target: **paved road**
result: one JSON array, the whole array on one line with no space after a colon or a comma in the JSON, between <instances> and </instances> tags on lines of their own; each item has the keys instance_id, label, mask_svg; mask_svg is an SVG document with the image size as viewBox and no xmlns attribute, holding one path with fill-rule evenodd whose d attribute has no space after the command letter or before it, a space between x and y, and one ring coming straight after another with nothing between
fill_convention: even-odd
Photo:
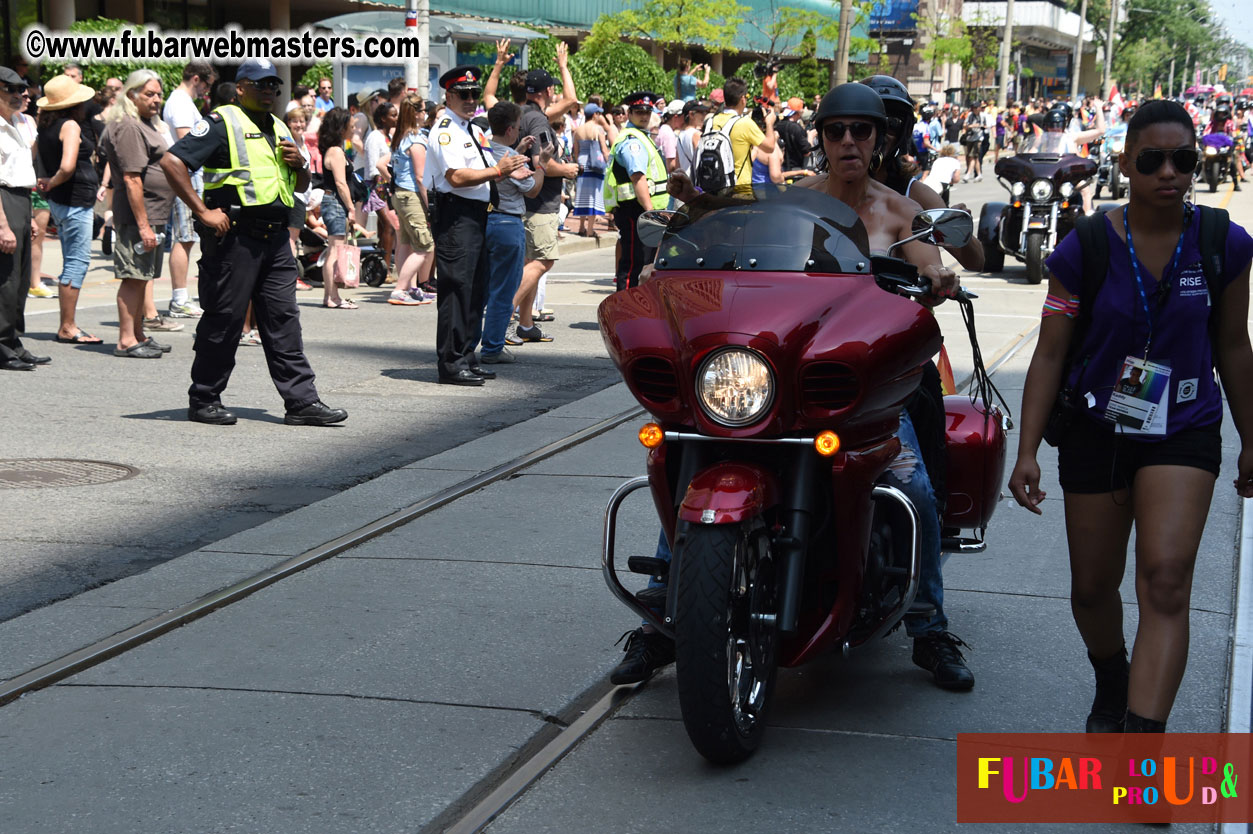
<instances>
[{"instance_id":1,"label":"paved road","mask_svg":"<svg viewBox=\"0 0 1253 834\"><path fill-rule=\"evenodd\" d=\"M479 390L437 385L434 358L435 305L412 308L387 305L385 289L347 291L361 306L355 312L320 308L321 291L299 293L305 341L323 399L350 412L347 423L327 429L283 426L283 405L270 383L260 347L242 347L224 402L242 418L235 427L210 427L185 421L193 322L182 332L156 335L174 351L159 361L113 358L110 340L116 336L115 283L97 244L92 269L81 300L79 322L84 329L107 340L101 347L55 344L56 299L29 299L27 343L34 352L52 355L54 363L33 373L0 376L0 400L5 404L7 429L0 440L0 459L84 459L124 464L140 470L135 478L99 486L0 490L0 514L7 519L0 542L0 621L58 599L136 572L324 498L353 485L590 394L618 381L595 326L595 306L611 289L612 249L586 251L559 261L561 270L579 273L573 283L553 283L548 305L557 310L553 343L518 347L519 363L500 367L498 379ZM44 271L56 273L56 244L51 244Z\"/></svg>"}]
</instances>

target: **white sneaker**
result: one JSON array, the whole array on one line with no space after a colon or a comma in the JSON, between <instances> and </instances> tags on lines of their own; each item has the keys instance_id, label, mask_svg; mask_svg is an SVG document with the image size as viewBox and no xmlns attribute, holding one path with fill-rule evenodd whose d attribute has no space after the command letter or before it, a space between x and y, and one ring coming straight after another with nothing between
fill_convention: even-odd
<instances>
[{"instance_id":1,"label":"white sneaker","mask_svg":"<svg viewBox=\"0 0 1253 834\"><path fill-rule=\"evenodd\" d=\"M483 364L508 364L516 362L516 355L507 347L503 347L499 353L490 354L486 353L480 354L480 362Z\"/></svg>"},{"instance_id":2,"label":"white sneaker","mask_svg":"<svg viewBox=\"0 0 1253 834\"><path fill-rule=\"evenodd\" d=\"M202 316L204 311L194 302L190 298L181 304L176 304L172 299L168 309L168 316L172 318L198 318Z\"/></svg>"}]
</instances>

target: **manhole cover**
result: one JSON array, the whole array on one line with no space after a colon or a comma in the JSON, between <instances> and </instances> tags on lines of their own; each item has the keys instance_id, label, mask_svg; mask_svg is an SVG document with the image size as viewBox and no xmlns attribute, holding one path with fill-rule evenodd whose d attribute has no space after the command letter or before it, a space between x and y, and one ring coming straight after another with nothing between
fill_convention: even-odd
<instances>
[{"instance_id":1,"label":"manhole cover","mask_svg":"<svg viewBox=\"0 0 1253 834\"><path fill-rule=\"evenodd\" d=\"M127 479L137 474L138 470L126 465L96 461L61 459L17 459L13 460L0 460L0 488L45 488L103 484Z\"/></svg>"}]
</instances>

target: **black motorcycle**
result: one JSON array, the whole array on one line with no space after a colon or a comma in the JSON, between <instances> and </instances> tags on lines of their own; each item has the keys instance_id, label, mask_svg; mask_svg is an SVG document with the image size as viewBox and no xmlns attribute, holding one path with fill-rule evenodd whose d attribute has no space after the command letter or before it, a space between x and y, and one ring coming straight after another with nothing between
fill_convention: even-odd
<instances>
[{"instance_id":1,"label":"black motorcycle","mask_svg":"<svg viewBox=\"0 0 1253 834\"><path fill-rule=\"evenodd\" d=\"M982 209L977 234L984 247L986 272L1002 271L1006 253L1025 263L1028 283L1037 284L1043 280L1045 259L1074 227L1075 220L1082 212L1080 189L1096 177L1098 165L1094 161L1068 152L1065 134L1046 132L1034 137L1023 154L999 159L994 171L1002 186L1010 193L1011 203L989 202Z\"/></svg>"}]
</instances>

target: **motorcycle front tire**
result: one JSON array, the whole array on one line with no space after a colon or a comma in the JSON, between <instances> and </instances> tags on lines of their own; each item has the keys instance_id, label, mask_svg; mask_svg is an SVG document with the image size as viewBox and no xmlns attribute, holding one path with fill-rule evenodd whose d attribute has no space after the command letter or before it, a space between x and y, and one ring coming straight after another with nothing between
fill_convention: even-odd
<instances>
[{"instance_id":1,"label":"motorcycle front tire","mask_svg":"<svg viewBox=\"0 0 1253 834\"><path fill-rule=\"evenodd\" d=\"M1121 172L1116 165L1111 168L1109 184L1110 184L1110 192L1112 199L1117 200L1122 199L1124 188L1122 182ZM1099 191L1097 196L1099 199Z\"/></svg>"},{"instance_id":2,"label":"motorcycle front tire","mask_svg":"<svg viewBox=\"0 0 1253 834\"><path fill-rule=\"evenodd\" d=\"M1216 192L1218 187L1219 179L1217 163L1211 163L1206 165L1205 172L1205 177L1211 193Z\"/></svg>"},{"instance_id":3,"label":"motorcycle front tire","mask_svg":"<svg viewBox=\"0 0 1253 834\"><path fill-rule=\"evenodd\" d=\"M1045 257L1044 252L1045 233L1041 231L1027 232L1025 248L1026 277L1029 284L1036 285L1041 283L1043 278Z\"/></svg>"},{"instance_id":4,"label":"motorcycle front tire","mask_svg":"<svg viewBox=\"0 0 1253 834\"><path fill-rule=\"evenodd\" d=\"M777 668L777 634L773 615L777 614L776 576L765 531L758 518L731 525L684 525L676 539L676 556L679 566L675 622L676 676L681 715L691 742L700 754L715 764L732 764L745 760L755 751L764 733L775 685Z\"/></svg>"}]
</instances>

